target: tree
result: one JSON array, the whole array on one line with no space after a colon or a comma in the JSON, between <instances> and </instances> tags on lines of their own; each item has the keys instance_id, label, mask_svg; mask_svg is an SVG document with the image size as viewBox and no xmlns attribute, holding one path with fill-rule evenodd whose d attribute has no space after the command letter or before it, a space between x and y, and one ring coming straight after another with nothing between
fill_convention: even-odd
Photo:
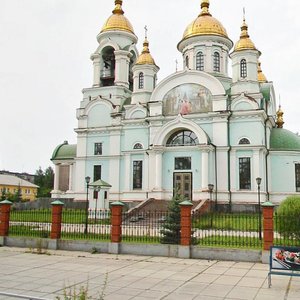
<instances>
[{"instance_id":1,"label":"tree","mask_svg":"<svg viewBox=\"0 0 300 300\"><path fill-rule=\"evenodd\" d=\"M176 193L174 197L172 199L169 205L169 213L162 227L161 234L163 235L161 239L161 243L168 244L180 244L180 231L181 227L180 222L181 218L180 213L181 215L180 203L184 200L182 196Z\"/></svg>"},{"instance_id":2,"label":"tree","mask_svg":"<svg viewBox=\"0 0 300 300\"><path fill-rule=\"evenodd\" d=\"M277 229L280 234L286 238L291 238L300 239L300 197L298 196L289 196L283 201L281 203L276 212L278 221L277 224Z\"/></svg>"},{"instance_id":3,"label":"tree","mask_svg":"<svg viewBox=\"0 0 300 300\"><path fill-rule=\"evenodd\" d=\"M38 170L37 170L35 174L35 178L34 183L39 186L37 195L38 199L40 197L51 197L51 190L53 189L54 181L54 173L53 169L49 166L44 172L40 166Z\"/></svg>"}]
</instances>

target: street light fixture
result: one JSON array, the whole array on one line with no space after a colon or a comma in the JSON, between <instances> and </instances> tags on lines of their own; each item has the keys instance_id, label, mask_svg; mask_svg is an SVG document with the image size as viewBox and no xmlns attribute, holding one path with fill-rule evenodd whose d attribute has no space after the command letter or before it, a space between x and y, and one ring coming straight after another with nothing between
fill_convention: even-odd
<instances>
[{"instance_id":1,"label":"street light fixture","mask_svg":"<svg viewBox=\"0 0 300 300\"><path fill-rule=\"evenodd\" d=\"M86 215L85 226L84 233L87 234L88 230L88 217L89 201L88 197L89 195L89 189L90 177L88 176L85 177L86 187L86 205L85 209L86 211Z\"/></svg>"},{"instance_id":2,"label":"street light fixture","mask_svg":"<svg viewBox=\"0 0 300 300\"><path fill-rule=\"evenodd\" d=\"M261 211L260 194L260 187L262 179L259 177L257 177L256 180L258 191L258 198L259 214L259 239L262 240L262 232L261 215Z\"/></svg>"},{"instance_id":3,"label":"street light fixture","mask_svg":"<svg viewBox=\"0 0 300 300\"><path fill-rule=\"evenodd\" d=\"M214 185L212 184L208 184L208 188L210 197L209 196L210 201L210 205L212 202L212 194L214 187ZM211 208L211 205L210 206Z\"/></svg>"}]
</instances>

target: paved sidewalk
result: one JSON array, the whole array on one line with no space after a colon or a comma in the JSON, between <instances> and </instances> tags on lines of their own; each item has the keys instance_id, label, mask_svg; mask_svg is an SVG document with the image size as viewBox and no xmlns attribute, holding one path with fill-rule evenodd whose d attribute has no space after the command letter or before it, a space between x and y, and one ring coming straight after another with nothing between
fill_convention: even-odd
<instances>
[{"instance_id":1,"label":"paved sidewalk","mask_svg":"<svg viewBox=\"0 0 300 300\"><path fill-rule=\"evenodd\" d=\"M288 300L300 300L300 277L272 276L272 288L267 288L267 281L268 265L251 263L220 261L213 261L190 259L126 255L92 254L83 252L51 251L47 254L40 255L31 253L26 249L1 247L0 252L0 293L11 293L38 297L48 299L56 299L56 296L62 296L64 287L73 286L77 289L88 284L89 293L93 299L99 299L99 295L104 292L106 300L146 299L187 300L191 299L200 300L223 299ZM0 300L12 300L21 298L5 296L0 294Z\"/></svg>"}]
</instances>

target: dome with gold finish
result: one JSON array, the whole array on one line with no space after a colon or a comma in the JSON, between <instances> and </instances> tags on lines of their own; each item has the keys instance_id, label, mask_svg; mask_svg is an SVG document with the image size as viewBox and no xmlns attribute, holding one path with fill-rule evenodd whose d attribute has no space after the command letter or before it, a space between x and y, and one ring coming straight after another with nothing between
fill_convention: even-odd
<instances>
[{"instance_id":1,"label":"dome with gold finish","mask_svg":"<svg viewBox=\"0 0 300 300\"><path fill-rule=\"evenodd\" d=\"M154 60L151 54L150 53L149 47L149 43L146 37L143 44L143 49L141 54L138 58L136 64L139 65L156 65Z\"/></svg>"},{"instance_id":2,"label":"dome with gold finish","mask_svg":"<svg viewBox=\"0 0 300 300\"><path fill-rule=\"evenodd\" d=\"M221 23L210 14L209 9L209 0L203 0L201 4L201 8L202 10L198 17L188 26L184 32L183 36L183 40L194 36L205 35L214 35L221 36L227 38L228 38L228 36L226 30Z\"/></svg>"},{"instance_id":3,"label":"dome with gold finish","mask_svg":"<svg viewBox=\"0 0 300 300\"><path fill-rule=\"evenodd\" d=\"M266 83L267 81L266 77L262 71L261 67L261 63L259 61L258 63L258 81L261 83Z\"/></svg>"},{"instance_id":4,"label":"dome with gold finish","mask_svg":"<svg viewBox=\"0 0 300 300\"><path fill-rule=\"evenodd\" d=\"M123 31L129 32L133 34L134 34L134 31L132 26L128 19L124 16L124 12L122 8L122 5L123 1L121 0L115 0L115 7L113 11L112 12L113 14L108 18L103 27L101 31L102 34L102 32L118 30Z\"/></svg>"},{"instance_id":5,"label":"dome with gold finish","mask_svg":"<svg viewBox=\"0 0 300 300\"><path fill-rule=\"evenodd\" d=\"M257 50L248 33L248 26L245 21L245 17L243 20L243 23L241 27L241 32L240 39L236 44L234 48L234 51L251 50Z\"/></svg>"}]
</instances>

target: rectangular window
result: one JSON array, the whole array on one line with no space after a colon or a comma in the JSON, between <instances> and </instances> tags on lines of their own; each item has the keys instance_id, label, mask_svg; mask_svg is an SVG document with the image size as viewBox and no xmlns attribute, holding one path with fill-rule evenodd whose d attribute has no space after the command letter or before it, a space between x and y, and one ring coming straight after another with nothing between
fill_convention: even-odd
<instances>
[{"instance_id":1,"label":"rectangular window","mask_svg":"<svg viewBox=\"0 0 300 300\"><path fill-rule=\"evenodd\" d=\"M98 181L97 180L101 179L101 165L94 165L94 173L93 177L94 181ZM98 192L96 191L93 192L93 197L94 199L98 199Z\"/></svg>"},{"instance_id":2,"label":"rectangular window","mask_svg":"<svg viewBox=\"0 0 300 300\"><path fill-rule=\"evenodd\" d=\"M60 165L59 168L59 190L64 192L68 190L69 188L69 165Z\"/></svg>"},{"instance_id":3,"label":"rectangular window","mask_svg":"<svg viewBox=\"0 0 300 300\"><path fill-rule=\"evenodd\" d=\"M296 187L296 192L300 192L300 164L295 164L295 171Z\"/></svg>"},{"instance_id":4,"label":"rectangular window","mask_svg":"<svg viewBox=\"0 0 300 300\"><path fill-rule=\"evenodd\" d=\"M191 157L176 157L175 160L175 170L191 170Z\"/></svg>"},{"instance_id":5,"label":"rectangular window","mask_svg":"<svg viewBox=\"0 0 300 300\"><path fill-rule=\"evenodd\" d=\"M133 189L142 189L142 172L143 162L141 161L133 161Z\"/></svg>"},{"instance_id":6,"label":"rectangular window","mask_svg":"<svg viewBox=\"0 0 300 300\"><path fill-rule=\"evenodd\" d=\"M94 146L94 155L102 155L102 143L95 143Z\"/></svg>"},{"instance_id":7,"label":"rectangular window","mask_svg":"<svg viewBox=\"0 0 300 300\"><path fill-rule=\"evenodd\" d=\"M250 168L251 159L249 158L239 158L239 188L242 190L251 190L251 166Z\"/></svg>"}]
</instances>

